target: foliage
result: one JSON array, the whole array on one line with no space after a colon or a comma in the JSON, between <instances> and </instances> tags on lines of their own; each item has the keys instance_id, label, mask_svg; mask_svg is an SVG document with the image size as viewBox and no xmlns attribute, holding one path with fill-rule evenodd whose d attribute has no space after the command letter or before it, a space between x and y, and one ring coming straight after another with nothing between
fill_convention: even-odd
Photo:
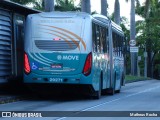
<instances>
[{"instance_id":1,"label":"foliage","mask_svg":"<svg viewBox=\"0 0 160 120\"><path fill-rule=\"evenodd\" d=\"M77 6L74 5L75 0L56 0L55 9L57 11L80 11L81 7L80 9L80 4ZM43 11L44 11L44 0L10 0L12 1L20 4L25 5L32 3L33 4L33 8L36 9Z\"/></svg>"},{"instance_id":2,"label":"foliage","mask_svg":"<svg viewBox=\"0 0 160 120\"><path fill-rule=\"evenodd\" d=\"M29 4L35 2L35 0L10 0L10 1L18 3L24 5Z\"/></svg>"},{"instance_id":3,"label":"foliage","mask_svg":"<svg viewBox=\"0 0 160 120\"><path fill-rule=\"evenodd\" d=\"M156 3L155 1L155 4L151 6L149 13L149 17L147 19L146 17L144 21L138 21L137 24L137 30L139 34L140 32L140 34L137 38L139 42L139 44L145 45L145 43L146 45L148 41L151 44L148 44L147 49L149 49L153 51L151 52L157 53L160 49L160 36L159 32L160 26L160 21L159 23L160 19L160 11L159 6L160 8L160 2L158 2L158 0L157 1ZM139 13L137 14L142 14L140 15L144 16L144 7L146 6L143 6L140 8L137 9L142 9L142 12L138 11Z\"/></svg>"},{"instance_id":4,"label":"foliage","mask_svg":"<svg viewBox=\"0 0 160 120\"><path fill-rule=\"evenodd\" d=\"M124 31L125 37L127 37L128 40L129 38L130 32L127 28L126 26L128 23L128 19L127 18L122 16L121 19L121 24L120 25L123 31Z\"/></svg>"},{"instance_id":5,"label":"foliage","mask_svg":"<svg viewBox=\"0 0 160 120\"><path fill-rule=\"evenodd\" d=\"M32 4L34 9L41 10L43 11L44 9L44 0L12 0L10 1L14 2L24 5Z\"/></svg>"},{"instance_id":6,"label":"foliage","mask_svg":"<svg viewBox=\"0 0 160 120\"><path fill-rule=\"evenodd\" d=\"M138 21L137 23L137 27L136 27L138 32L137 36L138 44L139 44L141 48L145 48L143 47L146 46L146 49L148 53L148 76L152 77L154 75L152 74L154 70L153 71L153 66L155 58L157 59L156 55L159 53L160 49L160 35L159 31L160 27L160 9L160 1L158 0L149 0L151 1L146 0L145 4L142 6L137 7L136 12L144 18L144 20L142 21Z\"/></svg>"},{"instance_id":7,"label":"foliage","mask_svg":"<svg viewBox=\"0 0 160 120\"><path fill-rule=\"evenodd\" d=\"M136 77L138 76L126 75L125 78L126 82L132 82L146 80L150 80L150 78L146 78L142 76Z\"/></svg>"},{"instance_id":8,"label":"foliage","mask_svg":"<svg viewBox=\"0 0 160 120\"><path fill-rule=\"evenodd\" d=\"M56 0L55 9L55 11L80 11L80 6L75 6L74 4L74 0ZM34 8L40 10L44 11L44 0L40 1L38 1L34 2Z\"/></svg>"},{"instance_id":9,"label":"foliage","mask_svg":"<svg viewBox=\"0 0 160 120\"><path fill-rule=\"evenodd\" d=\"M58 11L80 11L81 10L80 6L75 6L74 4L74 0L56 0L55 10Z\"/></svg>"},{"instance_id":10,"label":"foliage","mask_svg":"<svg viewBox=\"0 0 160 120\"><path fill-rule=\"evenodd\" d=\"M37 1L33 2L33 8L41 11L45 11L45 0L35 0Z\"/></svg>"},{"instance_id":11,"label":"foliage","mask_svg":"<svg viewBox=\"0 0 160 120\"><path fill-rule=\"evenodd\" d=\"M33 2L33 8L39 10L44 11L44 0L39 0L41 1L37 1Z\"/></svg>"}]
</instances>

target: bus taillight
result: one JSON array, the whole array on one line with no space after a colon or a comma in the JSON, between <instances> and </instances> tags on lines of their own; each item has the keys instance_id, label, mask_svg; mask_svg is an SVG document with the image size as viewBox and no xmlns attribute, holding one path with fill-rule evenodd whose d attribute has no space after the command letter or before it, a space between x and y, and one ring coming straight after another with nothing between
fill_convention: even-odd
<instances>
[{"instance_id":1,"label":"bus taillight","mask_svg":"<svg viewBox=\"0 0 160 120\"><path fill-rule=\"evenodd\" d=\"M24 54L24 70L26 74L29 74L31 71L29 61L28 56L25 52Z\"/></svg>"},{"instance_id":2,"label":"bus taillight","mask_svg":"<svg viewBox=\"0 0 160 120\"><path fill-rule=\"evenodd\" d=\"M86 59L85 64L83 69L83 73L86 77L87 76L91 73L92 63L92 53L89 53Z\"/></svg>"}]
</instances>

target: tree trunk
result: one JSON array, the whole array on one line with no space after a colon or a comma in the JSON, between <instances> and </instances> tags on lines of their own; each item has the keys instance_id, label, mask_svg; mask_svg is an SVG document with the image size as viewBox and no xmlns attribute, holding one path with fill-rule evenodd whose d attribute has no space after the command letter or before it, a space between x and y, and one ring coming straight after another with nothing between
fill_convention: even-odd
<instances>
[{"instance_id":1,"label":"tree trunk","mask_svg":"<svg viewBox=\"0 0 160 120\"><path fill-rule=\"evenodd\" d=\"M81 10L82 12L86 12L90 14L91 14L91 11L90 0L82 0L81 3L82 1L81 6Z\"/></svg>"},{"instance_id":2,"label":"tree trunk","mask_svg":"<svg viewBox=\"0 0 160 120\"><path fill-rule=\"evenodd\" d=\"M151 52L152 51L148 50L148 61L147 59L148 63L147 76L147 77L151 77L151 71L152 67L151 56L152 58Z\"/></svg>"},{"instance_id":3,"label":"tree trunk","mask_svg":"<svg viewBox=\"0 0 160 120\"><path fill-rule=\"evenodd\" d=\"M115 0L114 11L114 20L116 24L120 25L120 7L119 0Z\"/></svg>"},{"instance_id":4,"label":"tree trunk","mask_svg":"<svg viewBox=\"0 0 160 120\"><path fill-rule=\"evenodd\" d=\"M152 66L151 71L151 77L154 78L154 60L156 53L153 53L152 51L152 57L151 62Z\"/></svg>"},{"instance_id":5,"label":"tree trunk","mask_svg":"<svg viewBox=\"0 0 160 120\"><path fill-rule=\"evenodd\" d=\"M136 28L135 23L135 0L131 0L131 6L130 21L130 40L135 40L136 30L135 26ZM131 74L133 75L137 75L137 53L131 53Z\"/></svg>"},{"instance_id":6,"label":"tree trunk","mask_svg":"<svg viewBox=\"0 0 160 120\"><path fill-rule=\"evenodd\" d=\"M44 0L45 2L45 12L49 12L54 11L54 0Z\"/></svg>"},{"instance_id":7,"label":"tree trunk","mask_svg":"<svg viewBox=\"0 0 160 120\"><path fill-rule=\"evenodd\" d=\"M101 0L101 14L105 16L107 16L107 9L108 7L107 0Z\"/></svg>"}]
</instances>

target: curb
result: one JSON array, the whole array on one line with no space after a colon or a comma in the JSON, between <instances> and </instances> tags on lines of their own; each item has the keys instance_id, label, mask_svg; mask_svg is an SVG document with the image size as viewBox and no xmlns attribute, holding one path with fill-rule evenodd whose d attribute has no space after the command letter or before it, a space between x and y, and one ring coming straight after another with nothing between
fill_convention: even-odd
<instances>
[{"instance_id":1,"label":"curb","mask_svg":"<svg viewBox=\"0 0 160 120\"><path fill-rule=\"evenodd\" d=\"M125 81L126 84L136 82L143 81L152 80L150 79L142 79L140 80L131 80L127 81L125 79L126 83Z\"/></svg>"},{"instance_id":2,"label":"curb","mask_svg":"<svg viewBox=\"0 0 160 120\"><path fill-rule=\"evenodd\" d=\"M21 94L14 94L14 91L12 87L9 86L11 85L7 83L3 83L1 84L0 85L0 104L4 104L14 102L23 100L27 98L27 97Z\"/></svg>"},{"instance_id":3,"label":"curb","mask_svg":"<svg viewBox=\"0 0 160 120\"><path fill-rule=\"evenodd\" d=\"M15 102L19 101L24 100L24 98L20 96L3 96L1 97L0 98L0 104L3 104Z\"/></svg>"}]
</instances>

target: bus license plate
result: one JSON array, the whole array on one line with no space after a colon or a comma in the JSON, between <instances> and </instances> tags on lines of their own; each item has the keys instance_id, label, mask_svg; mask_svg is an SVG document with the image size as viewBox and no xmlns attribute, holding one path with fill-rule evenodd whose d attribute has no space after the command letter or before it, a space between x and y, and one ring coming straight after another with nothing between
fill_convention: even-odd
<instances>
[{"instance_id":1,"label":"bus license plate","mask_svg":"<svg viewBox=\"0 0 160 120\"><path fill-rule=\"evenodd\" d=\"M51 82L55 82L60 83L58 82L63 82L63 79L61 78L49 78L50 83Z\"/></svg>"}]
</instances>

